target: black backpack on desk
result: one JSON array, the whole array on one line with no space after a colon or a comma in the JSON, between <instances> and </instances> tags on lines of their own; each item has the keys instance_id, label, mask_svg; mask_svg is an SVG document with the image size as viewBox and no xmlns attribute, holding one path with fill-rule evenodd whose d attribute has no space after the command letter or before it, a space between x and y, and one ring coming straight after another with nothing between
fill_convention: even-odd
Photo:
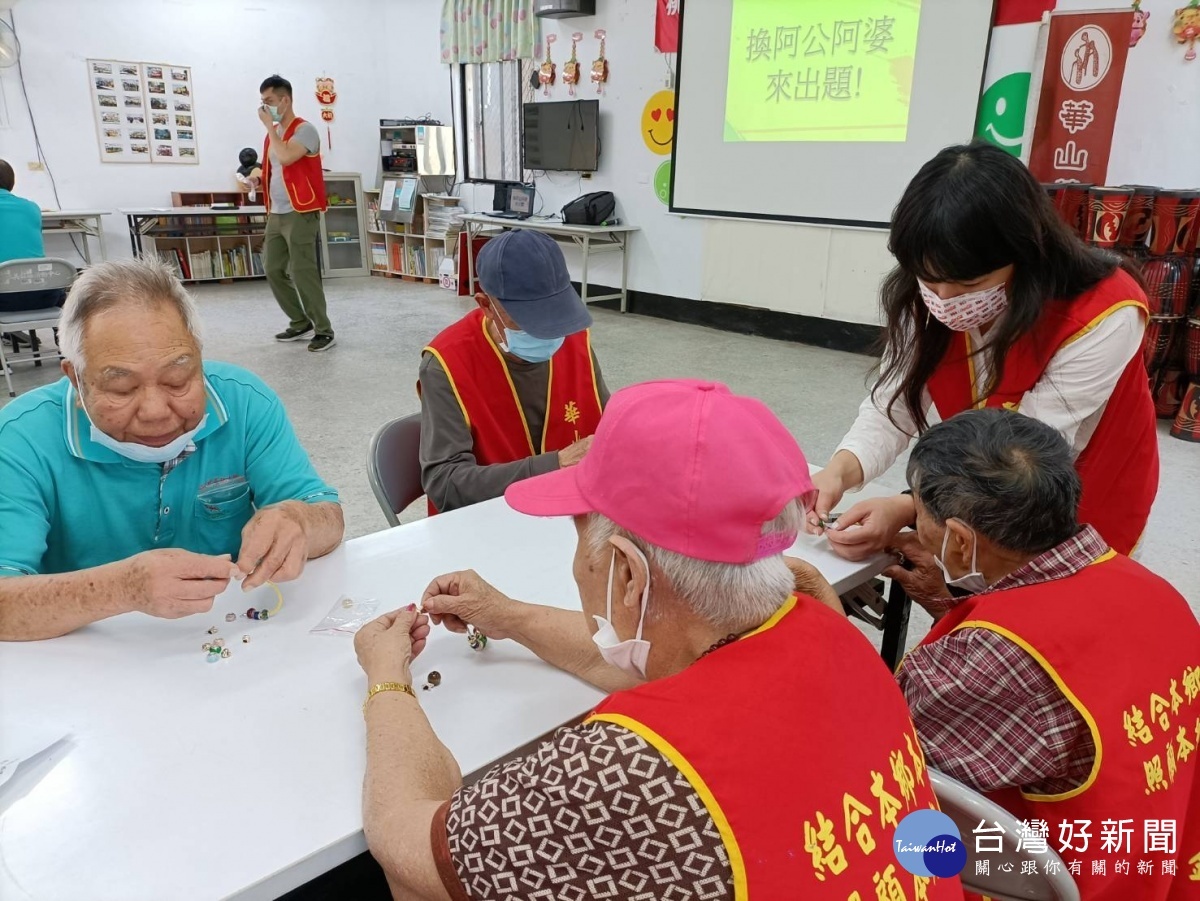
<instances>
[{"instance_id":1,"label":"black backpack on desk","mask_svg":"<svg viewBox=\"0 0 1200 901\"><path fill-rule=\"evenodd\" d=\"M615 197L611 191L600 191L583 195L567 203L561 210L562 219L565 224L584 225L599 225L611 218L615 209Z\"/></svg>"}]
</instances>

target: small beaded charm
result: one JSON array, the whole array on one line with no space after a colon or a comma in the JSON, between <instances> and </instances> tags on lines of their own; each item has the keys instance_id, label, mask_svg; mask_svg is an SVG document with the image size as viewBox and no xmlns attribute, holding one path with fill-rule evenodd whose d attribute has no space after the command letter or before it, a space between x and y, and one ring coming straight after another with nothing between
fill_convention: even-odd
<instances>
[{"instance_id":1,"label":"small beaded charm","mask_svg":"<svg viewBox=\"0 0 1200 901\"><path fill-rule=\"evenodd\" d=\"M472 626L468 626L467 632L468 642L471 649L478 651L482 650L486 647L488 639L486 635Z\"/></svg>"},{"instance_id":2,"label":"small beaded charm","mask_svg":"<svg viewBox=\"0 0 1200 901\"><path fill-rule=\"evenodd\" d=\"M213 635L217 634L218 633L218 629L215 625L208 630L208 634Z\"/></svg>"},{"instance_id":3,"label":"small beaded charm","mask_svg":"<svg viewBox=\"0 0 1200 901\"><path fill-rule=\"evenodd\" d=\"M431 671L428 675L428 682L430 686L437 687L441 682L441 676L439 671Z\"/></svg>"},{"instance_id":4,"label":"small beaded charm","mask_svg":"<svg viewBox=\"0 0 1200 901\"><path fill-rule=\"evenodd\" d=\"M226 622L234 622L237 618L235 613L229 611L225 617Z\"/></svg>"},{"instance_id":5,"label":"small beaded charm","mask_svg":"<svg viewBox=\"0 0 1200 901\"><path fill-rule=\"evenodd\" d=\"M202 645L202 650L206 652L210 651L212 646L211 644L206 642Z\"/></svg>"},{"instance_id":6,"label":"small beaded charm","mask_svg":"<svg viewBox=\"0 0 1200 901\"><path fill-rule=\"evenodd\" d=\"M254 608L248 608L245 614L246 617L252 619L258 619L257 612Z\"/></svg>"},{"instance_id":7,"label":"small beaded charm","mask_svg":"<svg viewBox=\"0 0 1200 901\"><path fill-rule=\"evenodd\" d=\"M257 615L257 619L263 620L267 620L269 618L270 612L268 609L264 608L259 610Z\"/></svg>"},{"instance_id":8,"label":"small beaded charm","mask_svg":"<svg viewBox=\"0 0 1200 901\"><path fill-rule=\"evenodd\" d=\"M243 644L244 643L249 643L250 639L249 635L244 635L242 639Z\"/></svg>"},{"instance_id":9,"label":"small beaded charm","mask_svg":"<svg viewBox=\"0 0 1200 901\"><path fill-rule=\"evenodd\" d=\"M225 645L225 638L217 638L213 646L219 648L223 648Z\"/></svg>"},{"instance_id":10,"label":"small beaded charm","mask_svg":"<svg viewBox=\"0 0 1200 901\"><path fill-rule=\"evenodd\" d=\"M231 651L227 648L222 648L220 655L221 658L229 658L231 655Z\"/></svg>"}]
</instances>

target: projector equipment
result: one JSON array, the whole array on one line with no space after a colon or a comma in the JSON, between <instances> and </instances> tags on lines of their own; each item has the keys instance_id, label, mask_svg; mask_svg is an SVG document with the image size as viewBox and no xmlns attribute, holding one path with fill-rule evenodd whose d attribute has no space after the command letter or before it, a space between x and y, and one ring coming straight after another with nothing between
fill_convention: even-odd
<instances>
[{"instance_id":1,"label":"projector equipment","mask_svg":"<svg viewBox=\"0 0 1200 901\"><path fill-rule=\"evenodd\" d=\"M595 0L535 0L535 15L544 18L570 18L595 15Z\"/></svg>"}]
</instances>

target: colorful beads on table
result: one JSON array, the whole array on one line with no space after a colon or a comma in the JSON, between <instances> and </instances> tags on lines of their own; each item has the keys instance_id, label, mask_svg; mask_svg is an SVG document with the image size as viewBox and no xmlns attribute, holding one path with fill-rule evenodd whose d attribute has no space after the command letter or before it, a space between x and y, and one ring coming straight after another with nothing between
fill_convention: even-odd
<instances>
[{"instance_id":1,"label":"colorful beads on table","mask_svg":"<svg viewBox=\"0 0 1200 901\"><path fill-rule=\"evenodd\" d=\"M249 608L246 613L247 618L258 620L267 620L270 616L271 611L265 608L256 611L254 608Z\"/></svg>"},{"instance_id":2,"label":"colorful beads on table","mask_svg":"<svg viewBox=\"0 0 1200 901\"><path fill-rule=\"evenodd\" d=\"M429 685L435 687L440 685L442 678L440 672L436 671L432 671L427 675Z\"/></svg>"},{"instance_id":3,"label":"colorful beads on table","mask_svg":"<svg viewBox=\"0 0 1200 901\"><path fill-rule=\"evenodd\" d=\"M257 612L252 606L246 611L245 616L251 619L258 619Z\"/></svg>"},{"instance_id":4,"label":"colorful beads on table","mask_svg":"<svg viewBox=\"0 0 1200 901\"><path fill-rule=\"evenodd\" d=\"M482 650L486 647L488 639L485 634L471 626L468 626L467 634L469 646L474 650L478 651Z\"/></svg>"},{"instance_id":5,"label":"colorful beads on table","mask_svg":"<svg viewBox=\"0 0 1200 901\"><path fill-rule=\"evenodd\" d=\"M269 618L270 612L268 609L264 608L260 610L259 609L257 618L261 620L266 620Z\"/></svg>"}]
</instances>

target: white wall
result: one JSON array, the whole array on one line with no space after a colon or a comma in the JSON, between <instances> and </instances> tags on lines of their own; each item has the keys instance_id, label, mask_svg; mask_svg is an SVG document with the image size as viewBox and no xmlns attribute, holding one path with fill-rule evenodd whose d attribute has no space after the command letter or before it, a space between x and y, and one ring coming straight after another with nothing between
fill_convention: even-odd
<instances>
[{"instance_id":1,"label":"white wall","mask_svg":"<svg viewBox=\"0 0 1200 901\"><path fill-rule=\"evenodd\" d=\"M172 191L231 189L237 151L263 140L256 111L258 83L275 70L294 81L300 114L317 117L312 81L321 73L337 78L338 95L329 168L363 172L366 185L375 183L378 118L431 114L450 123L449 71L438 62L438 28L442 0L261 0L125 0L117 6L92 0L20 0L15 9L29 94L65 209L167 205ZM651 94L666 87L667 63L653 48L654 3L649 0L599 0L597 17L542 22L560 36L553 53L561 73L574 30L586 34L579 53L585 76L598 49L594 29L606 28L611 78L601 102L603 150L599 172L590 180L559 172L537 182L546 212L589 190L613 190L621 217L642 229L633 240L629 281L636 290L693 299L732 303L856 322L877 323L876 286L890 264L883 233L794 225L683 218L669 213L652 191L653 172L665 158L649 152L640 135L641 110ZM1200 61L1188 64L1168 33L1175 0L1143 0L1152 14L1149 33L1131 53L1114 143L1109 180L1196 187L1200 179ZM200 162L198 166L100 164L84 60L90 57L142 60L193 66ZM0 154L16 167L20 191L48 208L55 205L46 174L27 171L25 163L35 159L32 136L13 69L0 70L0 109L7 107L11 124L0 128ZM128 253L124 220L114 214L107 221L110 255ZM620 278L615 258L596 257L590 279L612 285ZM770 191L771 173L713 173L742 181L747 191ZM463 187L468 206L490 209L492 188ZM1125 0L1060 0L1058 8L1126 6ZM570 99L560 82L549 100ZM595 98L594 86L584 83L577 95Z\"/></svg>"},{"instance_id":2,"label":"white wall","mask_svg":"<svg viewBox=\"0 0 1200 901\"><path fill-rule=\"evenodd\" d=\"M649 0L599 0L597 17L542 22L560 36L553 50L558 69L569 56L571 32L585 33L579 56L586 75L599 44L591 35L598 28L607 29L611 79L601 103L603 150L598 173L588 181L561 173L537 180L545 211L555 210L581 192L610 189L617 196L619 216L643 229L634 240L630 264L630 285L637 290L686 298L731 303L861 323L878 323L877 286L892 264L884 233L793 224L768 224L726 220L688 219L668 213L652 192L650 181L663 158L646 149L639 130L645 100L666 86L666 61L653 48L654 3ZM1109 181L1200 187L1200 79L1200 62L1183 63L1183 48L1173 42L1168 29L1177 0L1144 0L1143 8L1151 11L1150 31L1130 56L1114 140ZM714 173L714 177L738 179L748 191L770 191L770 172ZM596 258L591 280L613 285L620 279L616 261ZM1128 0L1058 0L1058 9L1128 7ZM475 209L491 208L491 187L477 189ZM563 84L554 87L550 100L570 99ZM596 97L593 86L585 83L578 92L580 97ZM572 273L578 278L578 260L572 259Z\"/></svg>"},{"instance_id":3,"label":"white wall","mask_svg":"<svg viewBox=\"0 0 1200 901\"><path fill-rule=\"evenodd\" d=\"M63 209L170 206L172 190L234 190L238 151L247 145L261 150L264 130L256 116L261 79L277 71L293 82L297 113L324 128L313 92L315 78L324 74L336 79L337 95L331 152L323 139L325 168L363 173L366 186L374 185L378 163L378 118L432 114L450 122L449 76L438 60L437 39L441 0L259 0L249 3L226 0L125 0L116 4L85 0L23 0L14 7L27 89L45 153L53 170ZM84 61L89 58L158 62L192 66L199 165L101 164ZM48 208L56 208L48 174L26 168L37 156L15 68L0 70L0 86L11 123L0 131L0 154L17 170L17 192ZM125 219L114 212L104 223L110 258L130 254ZM48 253L67 252L71 246L60 236L48 248Z\"/></svg>"}]
</instances>

